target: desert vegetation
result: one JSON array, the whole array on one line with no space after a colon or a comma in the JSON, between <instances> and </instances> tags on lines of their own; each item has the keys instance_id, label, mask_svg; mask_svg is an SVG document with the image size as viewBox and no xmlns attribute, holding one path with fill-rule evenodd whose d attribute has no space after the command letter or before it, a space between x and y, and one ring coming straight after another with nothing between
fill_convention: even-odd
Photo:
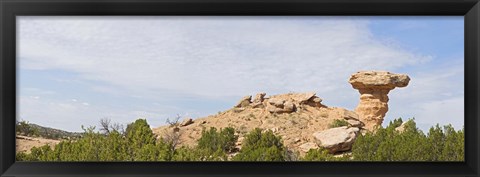
<instances>
[{"instance_id":1,"label":"desert vegetation","mask_svg":"<svg viewBox=\"0 0 480 177\"><path fill-rule=\"evenodd\" d=\"M464 129L456 131L451 125L442 127L438 125L431 128L426 134L417 128L413 119L405 122L400 119L393 120L386 128L380 128L375 132L368 132L358 137L352 147L351 151L340 154L333 154L324 148L310 149L302 158L295 152L283 145L281 137L276 135L270 130L264 130L257 128L247 133L241 143L241 149L237 148L238 137L235 129L231 127L220 129L212 128L204 129L195 147L181 146L175 146L175 140L155 135L145 119L139 119L128 125L124 132L120 129L112 129L95 131L95 127L84 128L84 136L75 140L64 140L52 147L48 145L32 148L30 153L17 152L16 159L20 161L294 161L434 161L464 161Z\"/></svg>"}]
</instances>

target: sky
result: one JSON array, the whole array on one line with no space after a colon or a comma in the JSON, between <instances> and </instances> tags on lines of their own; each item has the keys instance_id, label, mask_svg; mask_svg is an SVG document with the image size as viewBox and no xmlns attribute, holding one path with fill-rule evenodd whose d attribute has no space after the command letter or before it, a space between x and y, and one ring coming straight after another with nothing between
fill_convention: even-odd
<instances>
[{"instance_id":1,"label":"sky","mask_svg":"<svg viewBox=\"0 0 480 177\"><path fill-rule=\"evenodd\" d=\"M396 118L415 118L418 127L425 131L437 123L441 125L451 124L457 129L462 129L464 122L464 27L463 16L382 17L292 16L147 16L128 17L90 16L67 17L57 16L17 16L17 119L69 131L82 131L81 126L99 126L99 119L106 118L122 124L127 124L139 118L145 118L153 128L164 125L167 118L173 119L177 115L194 118L210 115L230 108L245 95L254 95L259 92L266 92L267 96L284 93L315 91L325 105L353 110L358 104L360 95L348 82L350 75L358 71L379 70L410 75L411 81L407 87L394 89L389 94L389 108L383 125Z\"/></svg>"}]
</instances>

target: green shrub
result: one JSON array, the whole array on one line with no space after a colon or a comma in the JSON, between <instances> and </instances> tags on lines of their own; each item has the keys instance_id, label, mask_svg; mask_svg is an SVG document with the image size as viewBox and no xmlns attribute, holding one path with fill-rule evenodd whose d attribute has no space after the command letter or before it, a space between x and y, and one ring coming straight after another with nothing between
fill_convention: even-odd
<instances>
[{"instance_id":1,"label":"green shrub","mask_svg":"<svg viewBox=\"0 0 480 177\"><path fill-rule=\"evenodd\" d=\"M350 160L350 156L348 155L346 155L342 157L336 157L332 154L330 154L328 150L321 148L317 149L310 149L306 154L301 160L306 161L345 161Z\"/></svg>"},{"instance_id":2,"label":"green shrub","mask_svg":"<svg viewBox=\"0 0 480 177\"><path fill-rule=\"evenodd\" d=\"M262 129L257 128L246 135L244 140L242 144L242 148L238 154L232 160L241 161L285 161L287 153L286 149L283 145L281 137L275 136L271 130L269 130L262 134Z\"/></svg>"},{"instance_id":3,"label":"green shrub","mask_svg":"<svg viewBox=\"0 0 480 177\"><path fill-rule=\"evenodd\" d=\"M464 161L464 134L463 130L459 131L455 131L451 125L444 126L443 130L438 124L430 129L427 135L417 128L414 120L410 120L404 124L404 128L403 132L396 131L395 129L402 124L401 120L394 120L385 128L379 128L375 133L369 132L364 135L360 135L356 140L352 148L353 159L360 161Z\"/></svg>"},{"instance_id":4,"label":"green shrub","mask_svg":"<svg viewBox=\"0 0 480 177\"><path fill-rule=\"evenodd\" d=\"M30 136L39 136L39 130L36 128L30 125L30 123L26 121L19 121L21 122L16 122L16 133L21 135Z\"/></svg>"},{"instance_id":5,"label":"green shrub","mask_svg":"<svg viewBox=\"0 0 480 177\"><path fill-rule=\"evenodd\" d=\"M346 126L350 125L348 123L348 122L342 119L343 120L337 119L336 119L328 126L331 128Z\"/></svg>"},{"instance_id":6,"label":"green shrub","mask_svg":"<svg viewBox=\"0 0 480 177\"><path fill-rule=\"evenodd\" d=\"M107 134L96 132L94 126L84 129L83 137L76 140L63 140L52 149L49 145L32 148L30 153L20 152L16 154L16 161L223 161L227 160L242 161L286 161L294 160L317 161L347 161L351 160L358 161L464 161L464 129L457 131L450 125L441 127L437 125L433 127L425 134L417 128L414 120L409 120L402 125L403 121L399 119L394 120L385 128L380 127L375 133L369 132L358 137L353 145L350 155L338 158L323 149L311 150L302 158L298 159L294 152L288 151L282 142L281 137L277 136L270 130L265 132L257 128L246 134L242 144L242 149L232 159L226 158L236 151L235 144L238 138L235 134L235 130L231 127L222 129L211 128L202 132L202 137L198 139L196 147L176 147L171 141L157 140L145 119L139 119L128 126L124 134L114 129ZM401 132L394 129L401 125L405 128Z\"/></svg>"}]
</instances>

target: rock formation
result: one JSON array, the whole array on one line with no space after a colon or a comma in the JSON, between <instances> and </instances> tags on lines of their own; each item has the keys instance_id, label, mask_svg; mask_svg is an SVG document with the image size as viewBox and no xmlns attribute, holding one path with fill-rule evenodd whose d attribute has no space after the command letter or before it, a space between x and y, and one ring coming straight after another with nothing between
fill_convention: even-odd
<instances>
[{"instance_id":1,"label":"rock formation","mask_svg":"<svg viewBox=\"0 0 480 177\"><path fill-rule=\"evenodd\" d=\"M184 119L180 125L181 126L187 126L194 123L194 122L191 118L188 118Z\"/></svg>"},{"instance_id":2,"label":"rock formation","mask_svg":"<svg viewBox=\"0 0 480 177\"><path fill-rule=\"evenodd\" d=\"M360 129L356 127L350 127L344 126L342 127L338 127L325 130L314 133L313 135L315 138L317 146L318 145L326 149L331 153L350 150L357 136Z\"/></svg>"},{"instance_id":3,"label":"rock formation","mask_svg":"<svg viewBox=\"0 0 480 177\"><path fill-rule=\"evenodd\" d=\"M374 126L380 126L388 109L388 92L396 87L406 87L410 79L405 75L382 72L368 71L370 72L359 72L352 75L349 81L353 88L358 89L361 95L358 107L353 111L337 107L329 107L321 103L322 99L317 96L315 92L297 93L290 93L266 96L268 95L262 92L257 94L253 97L249 95L242 98L229 110L221 111L216 114L194 120L188 119L182 122L180 126L176 127L163 126L152 130L160 137L164 136L165 132L177 131L180 141L180 146L195 146L197 141L201 136L203 130L213 127L219 129L227 127L234 127L239 138L235 145L237 149L242 149L242 141L247 133L256 128L260 128L265 131L270 130L276 135L281 137L285 146L297 152L302 156L311 149L323 148L327 149L332 153L347 153L351 148L358 135L374 130ZM347 126L331 128L339 119L348 122Z\"/></svg>"},{"instance_id":4,"label":"rock formation","mask_svg":"<svg viewBox=\"0 0 480 177\"><path fill-rule=\"evenodd\" d=\"M354 74L350 77L349 82L353 88L358 89L361 95L359 104L354 111L358 114L361 122L366 123L364 128L371 131L382 124L383 120L388 109L388 104L387 104L389 100L388 95L389 91L397 87L406 87L411 79L407 75L403 74L394 74L389 72L381 71L365 71L363 72L358 72Z\"/></svg>"}]
</instances>

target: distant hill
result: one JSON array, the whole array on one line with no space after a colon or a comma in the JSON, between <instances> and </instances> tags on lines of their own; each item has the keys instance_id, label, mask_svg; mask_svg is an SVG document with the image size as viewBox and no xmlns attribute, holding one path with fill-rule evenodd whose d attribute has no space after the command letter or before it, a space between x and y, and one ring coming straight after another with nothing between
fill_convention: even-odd
<instances>
[{"instance_id":1,"label":"distant hill","mask_svg":"<svg viewBox=\"0 0 480 177\"><path fill-rule=\"evenodd\" d=\"M69 139L76 139L82 137L83 133L81 132L70 132L58 129L43 126L23 121L22 121L18 123L17 124L17 135L21 135L35 137L40 137L48 139L58 140Z\"/></svg>"},{"instance_id":2,"label":"distant hill","mask_svg":"<svg viewBox=\"0 0 480 177\"><path fill-rule=\"evenodd\" d=\"M57 144L63 140L70 140L68 139L74 140L80 138L85 133L75 132L70 132L58 129L47 127L42 126L25 121L21 121L17 123L16 130L16 148L17 152L30 152L31 147L40 147L44 145L50 145L52 148Z\"/></svg>"}]
</instances>

